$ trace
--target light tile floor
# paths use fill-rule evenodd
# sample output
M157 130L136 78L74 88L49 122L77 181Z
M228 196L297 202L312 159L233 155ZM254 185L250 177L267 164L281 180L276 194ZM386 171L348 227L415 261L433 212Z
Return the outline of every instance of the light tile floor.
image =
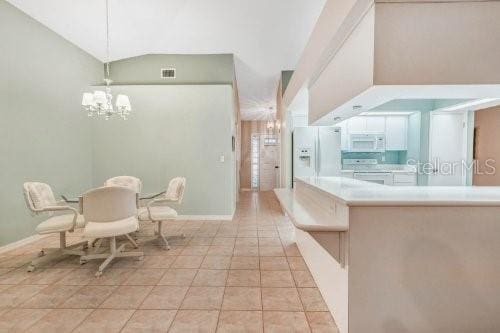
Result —
M31 273L26 272L26 266L42 246L58 246L58 239L52 236L0 255L0 332L264 332L337 332L336 326L294 241L293 227L287 218L282 215L273 192L243 192L233 221L177 221L169 223L165 231L166 235L185 234L187 238L174 240L171 251L166 251L140 237L141 249L145 252L145 260L117 259L101 278L95 278L94 274L99 261L92 261L80 267L77 257L70 257L47 265ZM153 234L152 224L141 226L140 236ZM71 243L82 239L77 232L68 237Z

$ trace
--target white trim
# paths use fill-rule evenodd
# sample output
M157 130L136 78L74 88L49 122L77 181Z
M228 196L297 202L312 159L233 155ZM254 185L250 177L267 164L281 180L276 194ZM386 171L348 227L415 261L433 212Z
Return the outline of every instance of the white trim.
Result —
M0 254L3 253L13 250L20 247L34 242L47 237L50 235L40 235L36 234L20 240L13 242L0 247Z
M453 114L462 116L462 122L463 126L462 131L462 161L467 161L467 150L469 142L468 137L468 125L469 127L467 116L468 115L467 111L443 111L439 109L431 112L430 111L429 128L428 157L428 161L432 163L432 158L433 154L432 150L433 130L433 116L440 115L451 115ZM464 172L462 176L461 183L463 184L457 186L467 186L467 172ZM427 176L428 186L431 179L432 174ZM430 185L433 186L440 186L438 185Z
M183 220L232 220L234 215L234 214L230 215L179 215L176 219Z

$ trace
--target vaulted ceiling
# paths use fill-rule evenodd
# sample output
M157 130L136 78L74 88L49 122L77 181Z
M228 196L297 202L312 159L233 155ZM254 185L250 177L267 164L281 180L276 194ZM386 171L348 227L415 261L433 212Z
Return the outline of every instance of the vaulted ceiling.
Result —
M294 69L326 0L110 0L110 61L151 53L198 54L234 53L236 61L236 77L238 84L242 118L248 120L267 119L270 107L275 107L275 100L280 71ZM105 62L105 0L7 0L12 4L57 33L99 59Z

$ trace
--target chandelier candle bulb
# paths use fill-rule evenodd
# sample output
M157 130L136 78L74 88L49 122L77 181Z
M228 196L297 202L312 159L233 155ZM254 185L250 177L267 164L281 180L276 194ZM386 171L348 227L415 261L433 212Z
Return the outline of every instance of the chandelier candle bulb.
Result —
M84 93L83 95L82 102L82 106L87 107L92 106L94 105L93 101L94 97L92 93Z
M121 109L123 109L129 111L131 110L131 107L130 102L128 96L124 95L118 95L116 101L116 106Z
M107 99L106 94L104 91L95 91L94 94L94 104L95 104L102 107L103 106L107 103Z

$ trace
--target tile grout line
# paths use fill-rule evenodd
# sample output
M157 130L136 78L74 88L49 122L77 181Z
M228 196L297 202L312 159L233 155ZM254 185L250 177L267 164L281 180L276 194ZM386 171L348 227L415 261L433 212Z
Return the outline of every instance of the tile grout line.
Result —
M254 204L252 208L254 215L241 215L241 208L236 212L235 217L231 224L224 222L218 223L216 229L201 231L203 224L190 227L181 225L175 230L181 230L185 229L188 236L185 242L178 244L179 249L174 255L168 256L159 255L156 251L148 252L145 256L156 255L160 257L171 257L171 263L165 268L140 267L131 269L126 266L120 267L124 269L130 269L132 274L143 269L163 269L164 271L157 283L153 285L147 284L151 289L134 310L123 326L122 329L127 325L135 313L140 309L155 287L159 286L159 282L169 270L181 269L183 268L172 268L173 263L181 256L183 251L192 246L213 246L218 237L220 245L226 237L230 243L234 253L228 256L229 261L229 267L219 268L220 266L203 268L201 267L208 257L227 257L216 253L215 255L208 255L208 252L198 256L202 257L200 265L196 268L196 272L187 289L192 288L195 280L200 274L201 269L231 271L248 270L250 266L238 268L230 267L234 258L255 258L259 270L260 286L260 313L264 312L262 285L262 278L263 272L272 271L279 272L277 271L289 272L292 276L295 287L304 315L306 313L303 301L298 292L299 288L290 265L290 258L295 257L301 258L301 255L289 256L285 248L285 242L287 247L294 243L290 241L290 229L288 228L278 220L278 214L273 213L274 206L268 201L267 196L260 198L254 195L252 199ZM282 258L286 261L287 270L275 270L273 265L268 269L261 269L262 260L272 257ZM280 247L284 253L282 255L262 256L261 248L268 247L279 246L267 239L279 239L280 243ZM246 247L256 248L259 253L255 256L235 256L234 249L238 247ZM222 300L217 320L216 329L221 323L222 306L227 292L228 285L227 283L228 273L223 287ZM178 317L178 313L187 296L187 291L179 307L176 311L169 329ZM195 237L204 238L211 238L209 245L203 245L205 240L199 240L200 244L196 244ZM257 242L257 246L251 246L251 243L245 243L245 238L254 238ZM121 286L133 286L124 284L132 278L130 276L122 282L115 285L115 289ZM286 285L272 288L288 288ZM112 294L103 300L100 304L104 303ZM22 280L16 285L23 285ZM303 287L309 289L314 289L314 287ZM88 283L82 286L82 288L89 285ZM47 269L54 268L60 267L47 267ZM282 311L285 312L297 312L295 311ZM237 240L241 240L238 245ZM77 289L75 293L82 289ZM263 319L263 329L265 327ZM89 315L95 311L94 309ZM191 255L187 253L184 255Z

